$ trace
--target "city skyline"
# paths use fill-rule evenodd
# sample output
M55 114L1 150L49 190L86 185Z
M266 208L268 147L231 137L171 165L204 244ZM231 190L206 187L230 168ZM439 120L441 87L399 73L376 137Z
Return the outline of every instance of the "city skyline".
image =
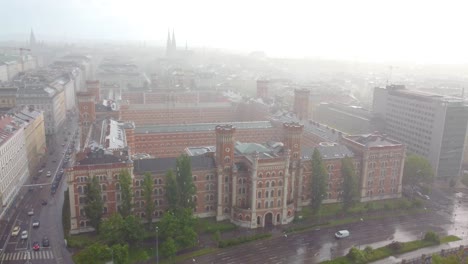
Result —
M210 1L193 2L183 1L154 3L145 1L97 1L82 0L64 1L49 0L41 1L27 1L22 0L6 2L0 14L10 22L8 27L2 30L1 40L26 40L32 27L38 40L45 41L111 40L118 41L146 41L164 46L168 29L175 29L179 45L184 47L187 40L189 47L200 47L219 48L242 52L263 51L270 57L311 58L335 59L374 62L397 61L419 63L437 63L456 64L468 62L468 55L465 55L464 48L468 43L468 39L460 34L467 20L462 13L466 5L461 2L452 1L442 6L436 1L413 1L409 3L402 1L357 1L352 2L340 1L315 2L294 1L286 6L280 4L261 1L250 3L243 1L231 5Z

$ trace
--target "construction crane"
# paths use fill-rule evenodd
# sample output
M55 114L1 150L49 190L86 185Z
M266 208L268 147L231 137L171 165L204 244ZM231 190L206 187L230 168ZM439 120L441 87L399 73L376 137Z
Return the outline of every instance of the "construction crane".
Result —
M23 51L27 51L31 52L31 49L19 47L20 48L16 47L0 47L0 49L5 50L18 50L20 55L21 61L21 70L24 71L24 66Z

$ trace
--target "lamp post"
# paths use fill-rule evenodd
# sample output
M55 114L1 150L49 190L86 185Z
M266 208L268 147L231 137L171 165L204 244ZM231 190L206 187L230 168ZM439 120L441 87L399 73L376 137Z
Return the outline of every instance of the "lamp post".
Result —
M159 244L158 239L158 234L159 230L157 225L156 227L156 263L159 264L159 257L158 242Z

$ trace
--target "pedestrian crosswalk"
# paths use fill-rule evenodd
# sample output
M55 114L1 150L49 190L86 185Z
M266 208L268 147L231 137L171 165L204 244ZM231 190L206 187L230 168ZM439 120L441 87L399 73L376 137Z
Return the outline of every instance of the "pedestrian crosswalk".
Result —
M22 260L26 260L33 259L31 260L38 259L53 259L54 257L53 252L49 250L42 250L38 251L34 251L30 252L26 251L10 252L6 252L0 255L0 261L9 261Z

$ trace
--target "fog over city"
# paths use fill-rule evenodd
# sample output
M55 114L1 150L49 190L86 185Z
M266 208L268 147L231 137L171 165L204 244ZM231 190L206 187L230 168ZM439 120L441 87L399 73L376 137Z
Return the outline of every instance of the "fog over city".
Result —
M468 55L465 50L468 45L468 37L463 33L468 22L468 18L465 14L468 4L464 1L426 1L422 0L408 1L403 0L383 1L362 0L352 1L339 0L323 1L224 1L204 0L200 1L90 0L19 0L11 1L3 0L0 13L4 20L0 33L0 39L27 39L26 33L31 27L45 40L63 41L92 40L148 41L163 45L165 40L161 33L170 28L176 28L181 43L187 41L193 47L203 47L220 48L245 52L261 50L274 57L342 59L373 62L398 61L417 63L468 63Z
M197 0L0 0L0 193L0 264L105 264L214 263L331 264L376 263L381 264L468 263L468 37L466 33L468 1L376 0L247 1Z

